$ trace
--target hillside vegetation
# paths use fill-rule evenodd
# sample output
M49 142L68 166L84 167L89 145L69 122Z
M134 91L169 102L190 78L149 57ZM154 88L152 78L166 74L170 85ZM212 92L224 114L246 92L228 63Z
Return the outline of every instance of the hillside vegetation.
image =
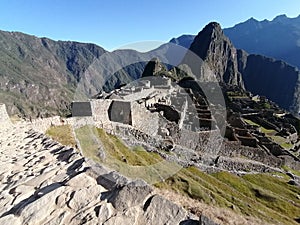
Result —
M209 174L202 172L197 167L188 167L180 170L174 175L154 184L158 188L164 190L168 190L209 205L230 209L239 214L246 216L256 217L269 223L280 224L297 224L296 220L299 220L300 210L300 191L299 187L288 184L289 177L283 173L253 174L247 174L242 176L238 176L227 172L221 172ZM127 146L117 137L111 134L107 134L104 130L89 126L85 126L76 130L76 135L79 141L84 155L87 157L103 163L133 178L140 178L152 181L157 178L157 171L150 169L150 165L154 165L164 160L157 153L149 153L139 146L132 148ZM193 205L191 200L191 204L186 203L183 206L197 215L198 209ZM54 132L51 137L60 136L58 131L56 136ZM164 169L162 168L153 167L156 169ZM177 168L174 164L172 168ZM92 134L94 138L90 138ZM100 152L102 149L104 154Z

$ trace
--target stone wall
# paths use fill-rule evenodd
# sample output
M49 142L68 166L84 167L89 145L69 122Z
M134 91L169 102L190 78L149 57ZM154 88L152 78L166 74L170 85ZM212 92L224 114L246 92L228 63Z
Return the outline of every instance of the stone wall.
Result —
M257 147L257 139L253 137L249 136L251 137L247 136L242 136L236 135L237 138L242 144L243 145L251 147Z
M145 108L144 103L131 102L131 111L132 119L131 123L134 128L139 130L150 135L157 135L159 127L159 114L155 112L153 114ZM114 122L110 120L108 112L113 100L106 99L104 100L100 99L91 101L91 105L93 116L94 121L96 126L106 129L107 131L112 130L117 126L125 123L120 123Z
M246 158L260 162L270 166L276 167L280 167L282 164L282 160L276 157L269 153L265 150L264 149L245 146L241 145L241 143L237 141L238 142L230 141L225 141L222 146L220 153L220 155L226 156L229 157L246 157Z
M92 113L91 106L90 102L72 102L71 106L72 110L72 116L74 117L91 116L92 116Z
M299 160L295 160L295 158L289 155L284 155L282 156L278 156L283 160L283 164L295 170L300 170L300 162Z
M193 132L189 130L183 129L182 129L176 134L175 134L173 138L175 143L184 147L192 149L198 152L211 154L216 155L219 153L222 142L223 139L218 130L209 131Z
M130 94L128 94L122 97L127 101L134 101L140 99L145 98L156 91L155 90L152 86L152 88L146 88L139 92L133 92Z
M110 121L115 122L131 125L132 125L132 114L131 105L133 102L126 101L120 100L113 100L108 109L108 113L109 119Z
M239 160L233 159L226 157L222 157L221 155L218 160L216 166L223 169L234 172L242 171L246 172L253 171L261 173L270 172L276 172L277 170L262 163L254 162L255 161Z
M159 114L156 112L151 112L145 108L144 103L140 104L136 102L132 102L131 106L132 116L132 126L136 129L153 136L157 135L159 127Z
M56 126L63 125L68 123L68 120L64 119L61 119L60 116L53 116L55 117L42 118L44 119L40 118L30 120L30 122L26 121L19 122L19 123L29 127L30 128L36 131L44 133L52 126ZM0 104L0 124L3 125L13 126L13 125L8 115L6 110L6 106L4 104Z
M40 119L42 118L33 119L29 125L27 126L31 126L32 129L39 132L44 133L52 126L56 126L68 124L68 122L66 119L62 119L58 116L54 116L56 117L51 117Z
M123 125L124 124L119 124L115 126L115 127L117 134L123 138L123 139L127 139L126 141L131 145L136 145L140 143L145 143L153 147L154 148L161 148L163 144L163 140L158 136L149 135L145 133L140 130L136 129L131 126Z
M99 127L110 130L112 126L112 124L110 120L109 121L108 110L112 102L112 100L108 99L102 100L104 99L98 99L100 100L95 100L91 101L91 105L93 117L93 119L98 127Z

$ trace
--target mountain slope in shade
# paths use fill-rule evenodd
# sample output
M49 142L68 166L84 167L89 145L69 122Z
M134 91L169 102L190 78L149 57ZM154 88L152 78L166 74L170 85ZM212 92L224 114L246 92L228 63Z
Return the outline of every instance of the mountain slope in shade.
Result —
M280 15L275 18L271 21L266 20L260 21L252 18L242 23L238 24L231 28L224 29L224 33L228 36L236 47L244 50L252 54L259 54L278 59L285 61L290 64L296 66L300 69L300 15L295 18L289 18L285 15Z
M195 37L195 35L188 35L184 34L186 35L182 35L177 38L172 38L170 41L170 43L173 43L179 45L188 49L190 48L190 46L193 41Z
M296 114L300 111L300 72L297 68L290 65L282 61L271 58L265 57L260 55L248 54L242 50L238 50L238 54L239 70L242 74L242 75L246 90L250 91L253 93L263 96L265 96L269 99L275 102L283 108L288 110Z

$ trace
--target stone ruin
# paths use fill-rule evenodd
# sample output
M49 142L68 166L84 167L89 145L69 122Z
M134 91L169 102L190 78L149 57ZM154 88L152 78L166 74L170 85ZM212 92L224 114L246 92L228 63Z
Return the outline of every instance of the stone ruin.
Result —
M220 126L219 122L224 115L216 116L203 93L195 92L190 86L179 87L178 84L172 83L169 78L157 76L134 82L134 83L115 90L109 93L101 93L94 99L84 102L72 102L72 113L73 117L84 117L89 118L95 126L105 129L107 132L117 134L131 145L144 143L146 149L152 151L157 151L157 149L170 150L180 158L180 154L185 154L184 148L191 149L200 158L193 164L201 168L200 163L205 163L211 166L221 169L229 170L233 167L236 172L240 169L244 171L258 171L262 172L268 170L272 171L271 167L276 168L280 167L286 162L291 162L292 168L298 168L299 162L289 154L283 154L280 148L272 142L265 143L253 133L256 128L247 126L239 114L235 114L228 117L226 122ZM235 158L248 158L250 167L235 163L228 157ZM185 166L190 164L194 157L187 155L184 161L173 158L176 162ZM224 156L222 165L215 164L219 156ZM269 169L259 166L254 162L264 163ZM226 127L224 138L221 133L221 129ZM278 158L279 155L286 155L290 157ZM86 105L86 109L81 108ZM128 138L132 136L135 138ZM155 146L156 150L152 148Z
M216 121L205 98L199 95L195 95L190 89L180 87L176 84L171 82L170 78L160 77L156 77L149 80L136 81L133 85L126 86L116 90L108 94L97 95L97 99L92 99L87 102L72 102L72 117L92 117L97 126L108 129L117 125L128 125L149 135L160 136L163 138L176 139L176 132L183 133L198 134L202 132L210 132L218 129ZM179 141L176 144L185 145Z

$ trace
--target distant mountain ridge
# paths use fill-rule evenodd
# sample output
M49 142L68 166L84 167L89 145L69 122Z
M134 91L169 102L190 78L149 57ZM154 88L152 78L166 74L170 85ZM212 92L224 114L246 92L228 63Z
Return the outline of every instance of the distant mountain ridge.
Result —
M300 15L295 18L289 18L285 15L280 15L275 18L271 21L266 20L260 21L252 18L243 23L238 24L231 28L224 29L224 33L230 38L234 45L238 48L243 49L249 53L254 54L260 54L266 56L271 57L282 60L294 66L300 67Z
M225 34L232 42L236 48L242 49L252 54L258 54L282 60L294 66L300 67L300 15L295 18L289 18L285 15L279 15L271 21L267 20L259 21L253 18L251 18L244 22L238 24L233 27L223 29ZM179 37L170 39L170 42L184 47L189 48L196 35L190 35L186 34Z

